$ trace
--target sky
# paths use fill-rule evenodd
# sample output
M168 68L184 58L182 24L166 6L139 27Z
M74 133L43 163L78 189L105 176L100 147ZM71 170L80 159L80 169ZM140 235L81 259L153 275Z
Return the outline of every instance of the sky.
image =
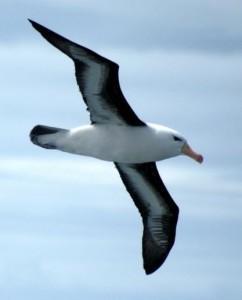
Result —
M168 299L177 300L228 299L239 300L242 296L242 170L242 31L241 27L242 11L242 0L131 1L91 0L14 1L10 0L0 4L0 93L1 99L0 122L1 129L0 170L0 298L6 300L78 299L121 300ZM141 247L142 225L139 214L112 164L85 157L74 156L56 151L47 151L31 144L28 135L34 125L41 124L66 128L72 128L89 122L89 118L75 82L73 64L68 58L45 41L27 22L28 17L120 64L120 80L123 91L130 104L141 119L148 122L160 123L177 130L185 136L193 148L204 155L204 163L200 165L185 157L178 157L158 163L159 172L172 196L180 208L176 242L164 265L152 275L146 276L142 267Z

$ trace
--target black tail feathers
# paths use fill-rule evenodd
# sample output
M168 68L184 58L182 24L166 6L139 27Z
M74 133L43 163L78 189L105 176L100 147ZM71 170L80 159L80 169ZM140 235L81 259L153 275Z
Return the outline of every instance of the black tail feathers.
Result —
M30 134L30 138L33 143L44 148L50 149L54 149L56 148L55 145L54 145L50 143L49 142L45 143L39 141L39 137L43 135L50 135L55 134L62 131L62 132L66 131L65 129L53 127L42 125L37 125L31 130Z

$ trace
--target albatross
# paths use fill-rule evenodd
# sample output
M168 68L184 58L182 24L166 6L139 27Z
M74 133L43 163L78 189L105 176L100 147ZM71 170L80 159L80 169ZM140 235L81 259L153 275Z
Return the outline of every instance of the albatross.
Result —
M143 264L146 274L150 274L157 270L166 259L174 243L175 239L179 209L166 188L157 170L156 162L162 160L184 154L201 163L204 157L192 150L185 138L177 131L161 125L148 123L141 120L132 109L122 93L119 81L119 65L89 49L71 41L41 25L29 19L33 27L50 43L72 59L74 63L76 80L90 116L90 124L68 130L60 128L41 125L35 126L30 133L30 139L34 144L47 149L55 149L69 153L87 156L113 162L128 192L133 200L141 215L143 223L142 253L143 257Z

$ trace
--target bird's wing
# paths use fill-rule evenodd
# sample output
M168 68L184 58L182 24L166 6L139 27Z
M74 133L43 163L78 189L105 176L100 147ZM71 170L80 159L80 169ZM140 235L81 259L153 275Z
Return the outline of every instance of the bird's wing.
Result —
M144 227L142 244L143 248L143 261L146 274L149 274L155 271L162 265L169 253L174 243L179 210L177 206L171 197L160 177L155 162L150 163L134 164L115 163L115 165L127 190L130 194L142 217Z
M112 124L138 126L145 126L145 123L140 120L129 105L122 93L119 82L118 73L119 66L115 63L86 48L75 43L67 39L39 24L31 20L29 20L35 29L48 41L54 46L70 57L74 61L76 78L80 91L90 113L90 118L92 123L105 124Z

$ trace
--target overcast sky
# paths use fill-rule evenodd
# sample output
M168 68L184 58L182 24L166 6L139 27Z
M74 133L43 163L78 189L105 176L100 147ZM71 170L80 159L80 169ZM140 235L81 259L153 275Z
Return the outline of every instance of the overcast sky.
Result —
M0 119L1 131L0 166L0 298L11 300L94 299L131 300L162 299L183 300L226 299L240 300L242 296L241 280L242 276L242 91L242 0L128 1L66 0L18 1L10 0L0 4L0 88L1 104ZM74 78L74 69L71 61L45 41L27 22L28 17L89 48L117 62L120 66L120 80L125 96L138 115L145 121L160 123L180 131L194 148L205 156L204 164L199 165L184 156L158 163L160 173L174 199L180 208L176 242L164 265L154 275L146 276L142 268L141 245L142 226L139 214L112 164L85 157L72 156L61 152L43 150L30 143L28 135L33 125L40 124L69 128L90 122Z

